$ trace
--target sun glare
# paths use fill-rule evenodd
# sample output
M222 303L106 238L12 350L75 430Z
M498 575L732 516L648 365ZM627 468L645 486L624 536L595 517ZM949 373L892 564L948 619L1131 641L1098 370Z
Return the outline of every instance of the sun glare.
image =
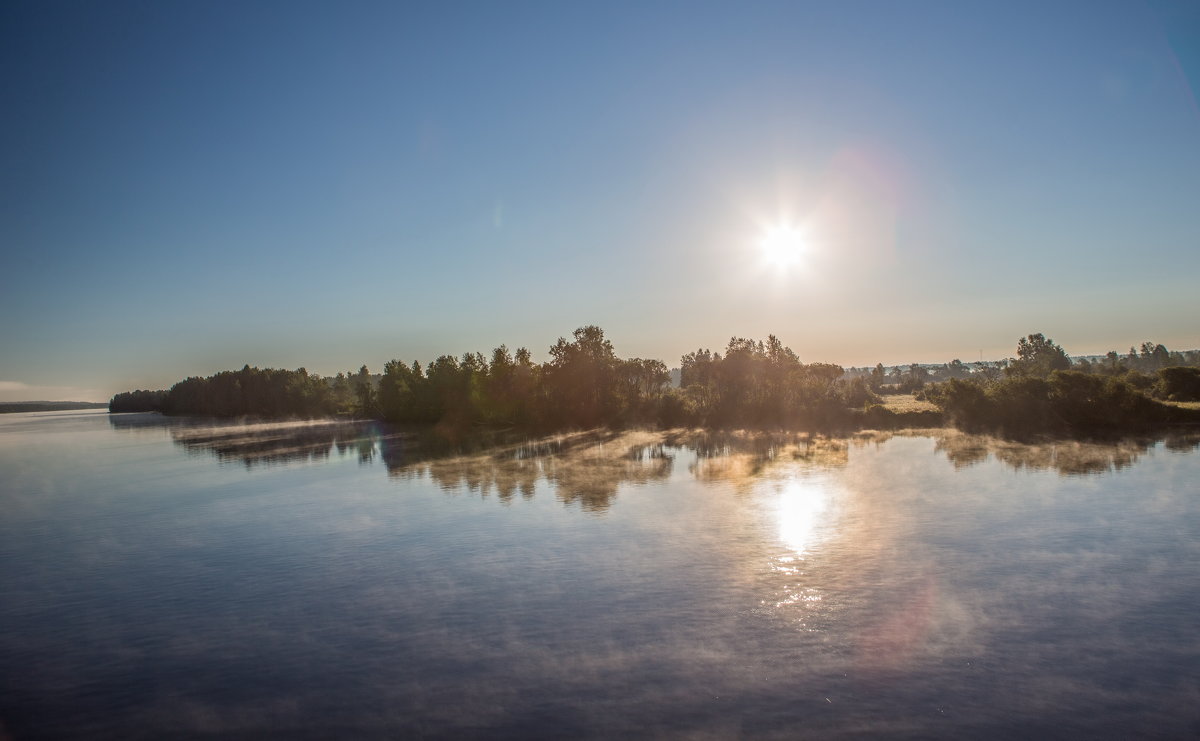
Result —
M775 267L782 268L798 262L803 253L805 245L804 237L801 231L789 225L778 225L767 230L760 243L764 259Z
M822 486L801 480L796 480L789 483L781 494L779 500L779 538L796 554L803 555L813 547L819 539L821 526L826 518L830 502L829 494Z

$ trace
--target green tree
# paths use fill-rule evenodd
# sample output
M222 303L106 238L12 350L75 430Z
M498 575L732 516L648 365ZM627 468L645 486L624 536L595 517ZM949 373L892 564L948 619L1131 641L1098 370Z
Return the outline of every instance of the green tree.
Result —
M681 387L686 388L693 385L707 386L713 379L713 363L720 361L719 353L715 355L707 349L700 349L682 356L680 367L681 374L680 383Z
M1007 373L1011 376L1023 376L1043 378L1053 371L1070 369L1071 363L1064 349L1040 333L1034 333L1018 340L1017 359L1008 366Z
M376 417L379 412L373 380L367 366L362 365L353 380L356 401L355 414L361 417Z
M616 368L618 394L621 409L626 422L645 422L654 421L655 412L663 394L670 381L670 373L662 361L652 359L632 358L618 361Z
M590 427L602 424L612 419L615 411L614 385L616 368L618 361L611 342L604 337L603 329L590 324L573 332L574 342L560 337L549 351L551 358L545 368L547 391L553 406L553 415L567 424Z
M870 377L870 386L873 391L878 391L883 384L886 383L886 372L882 363L878 363L871 372Z

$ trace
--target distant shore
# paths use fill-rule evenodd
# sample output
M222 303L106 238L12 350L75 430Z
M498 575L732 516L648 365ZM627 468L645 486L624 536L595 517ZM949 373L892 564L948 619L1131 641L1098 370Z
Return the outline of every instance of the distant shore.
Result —
M63 411L93 409L106 409L110 406L108 402L51 401L27 401L25 402L0 402L0 413L42 412L51 411Z

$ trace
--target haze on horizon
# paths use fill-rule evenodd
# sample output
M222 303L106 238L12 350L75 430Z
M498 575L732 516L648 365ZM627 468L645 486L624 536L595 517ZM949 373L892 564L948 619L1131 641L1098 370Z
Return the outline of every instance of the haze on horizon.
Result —
M601 326L623 356L657 357L673 367L684 352L773 333L806 360L865 365L1007 357L1022 334L1044 332L1073 354L1101 353L1151 339L1174 349L1200 348L1200 103L1200 7L1193 3L505 3L153 3L13 2L0 7L0 317L0 399L95 399L249 364L334 373L359 366L526 345L540 361L556 338L588 323Z

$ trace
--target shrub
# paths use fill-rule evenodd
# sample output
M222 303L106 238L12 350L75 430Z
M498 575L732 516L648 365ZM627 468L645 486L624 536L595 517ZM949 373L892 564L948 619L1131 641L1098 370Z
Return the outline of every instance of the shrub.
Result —
M923 394L925 399L941 407L948 422L962 429L969 430L978 430L989 426L994 417L991 401L980 384L971 381L951 379L944 383L929 387Z
M1162 369L1158 371L1159 379L1154 388L1155 394L1161 398L1173 401L1200 401L1200 368L1176 366Z

